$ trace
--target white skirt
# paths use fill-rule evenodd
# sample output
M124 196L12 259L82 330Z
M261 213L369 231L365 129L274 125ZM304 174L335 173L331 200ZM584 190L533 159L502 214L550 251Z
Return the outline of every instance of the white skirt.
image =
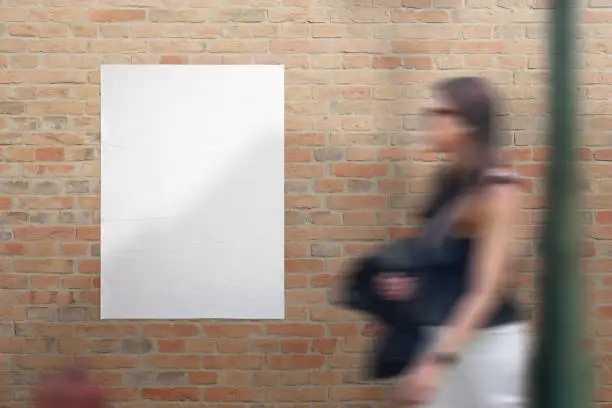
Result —
M526 393L531 354L531 337L526 324L521 322L498 326L482 330L464 352L456 366L449 370L442 379L434 401L426 408L522 408L526 406ZM433 327L432 332L434 336L437 329Z

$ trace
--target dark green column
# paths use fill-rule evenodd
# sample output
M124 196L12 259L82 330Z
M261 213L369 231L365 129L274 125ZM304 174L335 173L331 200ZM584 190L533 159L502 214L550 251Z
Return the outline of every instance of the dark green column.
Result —
M591 403L590 393L591 373L584 344L586 314L583 305L583 292L585 288L579 271L580 231L577 205L580 189L577 183L574 149L577 137L575 118L576 87L574 57L577 53L575 38L577 17L573 0L552 0L550 40L550 100L551 112L549 132L551 152L551 160L548 176L549 211L544 238L544 269L539 284L540 299L543 303L542 321L540 326L532 389L534 408L588 408Z

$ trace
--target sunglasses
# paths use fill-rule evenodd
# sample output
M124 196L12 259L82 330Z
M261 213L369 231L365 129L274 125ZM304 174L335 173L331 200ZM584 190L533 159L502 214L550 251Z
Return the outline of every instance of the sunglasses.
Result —
M424 116L432 117L449 116L455 116L459 115L458 111L448 108L428 108L423 110Z

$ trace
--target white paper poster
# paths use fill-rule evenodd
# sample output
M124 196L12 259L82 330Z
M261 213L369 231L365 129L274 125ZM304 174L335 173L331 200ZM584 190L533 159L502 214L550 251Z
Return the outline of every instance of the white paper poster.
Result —
M209 318L247 319L284 319L284 68L279 66L104 65L101 70L102 173L101 311L103 319L186 319Z

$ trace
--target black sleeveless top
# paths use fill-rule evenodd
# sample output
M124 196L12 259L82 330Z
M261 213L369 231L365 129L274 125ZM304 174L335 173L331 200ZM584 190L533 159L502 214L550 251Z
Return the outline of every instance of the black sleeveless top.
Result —
M426 326L438 326L444 324L459 299L467 292L470 278L470 262L475 242L474 238L455 237L444 231L436 246L447 251L452 251L456 261L451 264L428 271L422 275L419 291L428 298L427 309L418 311L420 323ZM451 221L442 212L449 212L450 204L464 191L458 183L453 185L441 186L441 194L435 198L424 214L425 219L426 235L431 232L427 229L439 230L440 224ZM510 288L504 292L502 298L486 320L483 328L492 327L520 321L524 319L514 291ZM483 186L499 183L514 183L516 179L506 176L490 177Z

